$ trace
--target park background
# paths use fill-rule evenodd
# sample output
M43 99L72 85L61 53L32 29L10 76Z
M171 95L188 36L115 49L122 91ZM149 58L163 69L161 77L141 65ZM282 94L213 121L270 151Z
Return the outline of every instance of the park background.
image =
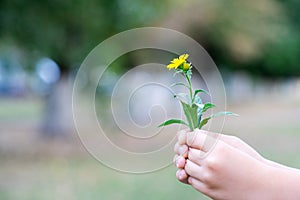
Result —
M300 67L299 63L300 51L300 2L296 0L255 0L251 1L233 0L188 0L184 1L174 0L159 1L131 0L0 0L0 199L7 200L23 199L153 199L208 199L190 187L179 183L175 178L175 167L171 166L154 173L139 175L120 173L104 166L90 156L81 143L75 131L71 107L71 97L74 78L82 61L95 46L110 36L129 29L146 26L164 27L179 31L198 41L208 52L218 67L224 80L227 97L228 110L240 114L239 118L227 118L223 132L240 137L268 158L287 165L300 168L300 161L298 153L300 149ZM109 101L114 83L124 73L141 62L162 61L161 52L146 50L126 55L117 60L104 81L103 87L96 92L103 96L101 103Z

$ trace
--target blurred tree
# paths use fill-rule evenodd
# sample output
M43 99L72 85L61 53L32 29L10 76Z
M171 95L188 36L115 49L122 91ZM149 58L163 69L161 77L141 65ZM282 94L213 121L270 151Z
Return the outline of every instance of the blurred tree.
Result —
M299 34L300 24L299 0L254 0L250 1L236 0L221 0L217 1L203 0L189 0L185 1L175 0L162 1L158 0L149 1L145 0L0 0L0 42L7 41L12 41L17 47L21 47L27 54L27 58L33 58L44 56L55 60L62 72L62 77L66 76L72 68L78 66L91 49L103 40L121 31L140 26L157 24L175 29L187 33L200 42L211 54L218 66L232 70L246 70L255 74L274 76L300 75L299 54L300 38ZM57 93L60 84L56 84L56 98L48 98L48 100L55 101L63 94ZM47 117L47 122L62 114L54 113L51 117ZM60 112L62 109L54 109L50 107L46 110ZM56 103L48 103L49 106ZM63 88L61 93L65 94Z
M287 14L290 10L286 8L291 4L287 3L281 3L271 0L253 1L252 2L231 0L219 5L218 13L221 17L216 19L211 25L209 30L211 49L214 56L221 63L221 67L237 70L243 70L258 75L269 77L276 77L300 75L300 68L298 63L299 51L299 35L296 30L295 25L290 22L294 19Z
M61 81L51 89L52 92L47 96L46 101L47 106L44 117L46 122L44 132L55 133L65 132L65 128L59 127L69 123L65 118L65 114L63 113L65 107L70 107L71 103L71 99L66 97L70 93L66 93L65 85L67 84L66 77L71 69L78 66L89 52L93 48L103 40L121 31L136 27L150 24L158 20L166 9L167 1L154 0L150 1L144 0L0 0L0 42L7 41L11 41L15 45L23 49L28 58L48 57L54 60L58 65L62 73ZM62 99L68 99L64 103Z
M181 31L186 32L202 44L212 56L214 60L220 68L232 70L241 70L267 77L276 77L300 75L300 67L299 63L300 49L300 37L299 33L300 25L299 21L300 17L300 1L296 0L289 0L285 1L275 0L254 0L250 1L236 0L222 0L218 1L198 0L191 0L181 7L183 13L194 13L191 15L186 15L176 12L166 18L164 25Z
M277 38L276 42L268 47L265 59L260 60L259 64L260 64L266 67L266 71L276 76L299 76L300 74L300 33L300 1L296 0L288 0L284 1L280 0L275 1L283 7L285 16L289 21L285 24L289 27L281 30L284 34L280 37Z
M124 0L61 0L0 0L0 39L8 38L16 42L19 46L24 47L27 52L32 52L37 51L42 55L50 57L57 62L63 72L67 71L76 64L81 62L90 50L100 42L110 36L121 31L150 23L159 19L166 3L156 0L152 1Z

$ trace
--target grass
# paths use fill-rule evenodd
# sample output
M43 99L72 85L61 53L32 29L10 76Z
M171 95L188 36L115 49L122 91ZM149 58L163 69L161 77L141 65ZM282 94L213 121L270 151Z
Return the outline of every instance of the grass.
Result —
M43 102L38 99L29 99L31 98L26 99L20 98L22 99L3 98L0 98L0 118L1 122L7 122L11 121L14 122L18 122L26 120L26 121L31 120L36 120L39 116L42 111L42 103Z
M37 133L31 128L37 125L27 126L31 123L37 123L41 115L43 106L41 101L31 99L23 100L1 99L0 105L0 200L46 200L50 199L91 200L95 199L108 200L112 199L116 200L139 199L147 200L174 199L209 199L190 187L179 183L175 178L175 167L171 166L154 173L139 175L126 174L114 171L104 166L90 156L82 147L76 135L72 135L69 141L44 141L36 139ZM270 101L266 107L265 102L244 103L239 106L232 106L228 109L241 115L238 119L230 117L226 123L225 132L237 135L252 145L268 158L292 166L300 168L300 158L298 154L300 147L300 128L298 116L293 113L293 106L288 110L286 102ZM259 107L259 115L253 111L257 105L264 105ZM27 124L25 129L23 121Z
M91 158L87 157L88 158L68 160L56 158L44 160L18 163L19 162L12 162L1 167L1 174L5 173L12 176L13 182L3 183L0 192L0 198L4 200L9 199L35 200L61 199L72 199L76 200L85 199L121 199L143 199L147 200L154 199L207 199L202 195L195 191L191 188L176 181L175 176L175 167L170 167L155 173L140 175L126 174L114 171L103 166ZM16 169L19 172L15 174Z

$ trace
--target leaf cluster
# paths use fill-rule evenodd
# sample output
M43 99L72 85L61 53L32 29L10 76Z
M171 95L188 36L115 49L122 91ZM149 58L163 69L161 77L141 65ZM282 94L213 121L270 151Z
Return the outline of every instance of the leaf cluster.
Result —
M192 71L192 67L188 70L182 70L181 68L175 69L175 74L182 74L186 78L187 84L181 82L175 83L170 87L177 86L183 86L189 90L189 94L183 93L174 94L174 98L177 98L180 102L186 118L186 121L179 119L169 119L158 126L161 127L173 124L181 124L189 127L191 131L197 128L201 129L203 127L209 122L209 120L215 117L225 115L231 115L238 116L231 112L225 111L219 112L211 115L205 118L203 117L206 112L216 107L213 103L209 102L203 103L202 98L201 100L200 94L203 93L210 96L208 92L202 89L198 89L194 91L193 90L191 82Z

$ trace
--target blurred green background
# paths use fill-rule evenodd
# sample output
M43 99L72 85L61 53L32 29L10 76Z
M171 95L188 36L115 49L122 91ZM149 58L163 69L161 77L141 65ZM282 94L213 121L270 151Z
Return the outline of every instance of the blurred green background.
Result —
M266 157L287 165L300 168L300 159L298 155L300 148L300 64L300 2L296 0L255 0L251 1L233 0L189 0L185 1L173 0L160 1L128 0L0 0L0 199L6 200L15 199L173 199L208 199L188 186L179 183L175 178L175 167L171 166L154 173L139 175L124 174L105 167L95 160L87 153L77 137L72 118L71 107L71 96L74 77L82 61L94 47L107 38L122 31L143 26L153 26L169 28L179 31L197 40L209 53L221 72L226 87L229 110L239 114L239 118L227 118L223 133L237 135L253 146ZM146 51L137 56L133 53L123 56L115 62L98 94L103 96L102 103L109 100L115 81L124 73L141 61L153 62L150 58L160 53L156 51Z

